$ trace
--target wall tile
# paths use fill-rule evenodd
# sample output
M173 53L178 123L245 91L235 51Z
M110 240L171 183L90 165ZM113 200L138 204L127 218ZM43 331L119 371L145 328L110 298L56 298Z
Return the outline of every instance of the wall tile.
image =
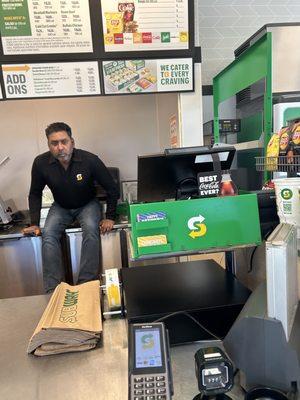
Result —
M254 23L251 24L251 27L257 31L265 25L269 23L275 23L276 21L276 17L273 15L269 17L268 18L264 16L259 17L254 20Z
M219 40L215 47L217 49L223 48L226 49L230 49L233 55L234 50L237 48L240 43L240 39L237 35L236 37L230 37Z
M222 55L219 50L211 49L204 49L202 53L203 57L203 60L215 60L219 59L223 60L224 56L223 58Z
M300 14L300 7L299 2L298 0L298 5L289 5L289 10L293 16L299 16Z
M272 5L272 10L275 16L285 17L287 16L291 16L292 14L290 10L287 6L281 5Z
M234 5L232 8L235 10L238 15L243 16L256 16L258 15L255 11L251 6L244 6L246 5L240 6Z
M257 30L259 30L254 27L235 27L234 29L239 36L244 38L243 42L245 41L257 31Z
M216 0L214 3L215 6L228 5L232 4L232 0ZM198 0L200 1L202 0Z
M212 16L221 15L220 12L220 10L218 10L218 7L208 6L204 6L206 7L199 6L199 11L200 9L201 16L205 17L208 16Z
M290 0L271 0L270 4L271 6L278 5L286 5L288 4ZM298 0L296 0L296 3L298 3Z
M264 6L272 4L272 0L251 0L247 2L249 3L248 4L252 6L255 5L259 5Z
M200 44L202 48L207 50L205 59L202 67L203 77L203 84L211 84L212 77L234 59L233 53L235 49L266 24L271 23L300 22L300 0L210 0L199 0L198 12L200 19L202 16L202 27L200 21L199 38Z
M200 8L208 6L209 7L211 7L215 5L216 1L217 0L195 0L199 3L196 5Z
M256 12L257 16L264 16L269 17L274 15L274 14L273 10L271 6L257 6L251 5L251 8Z
M215 27L215 30L219 32L221 37L235 37L237 36L236 31L234 28L229 27L220 25L219 27Z
M257 21L257 16L246 16L248 17L243 16L245 17L240 17L236 19L237 20L233 23L233 27L240 27L251 26L256 23L254 22Z
M227 17L223 16L225 17L220 17L218 23L221 26L227 27L231 27L235 26L237 20L241 19L240 18L239 16L230 17L226 16ZM249 22L249 18L248 16L248 20ZM245 24L241 25L244 26L244 25Z
M208 38L218 38L216 39L222 38L222 35L218 32L217 32L215 28L204 28L200 27L199 30L199 34L200 40Z
M299 21L299 17L296 18L291 16L274 16L272 22L275 23L282 23L297 22Z
M232 17L236 15L237 17L239 14L235 7L231 6L231 4L229 4L225 6L221 5L222 6L214 6L214 7L216 11L219 15L224 16Z
M218 57L216 58L227 59L232 60L232 59L234 56L234 52L235 46L233 49L233 47L231 48L216 48L217 54L218 52Z
M238 6L245 6L245 4L250 4L250 1L244 0L229 0L230 3L235 6L237 5Z
M200 45L202 49L202 50L206 48L214 48L220 45L218 44L225 39L223 38L215 38L209 39L211 38L202 38L202 41L200 38Z
M200 18L199 23L200 28L208 28L213 27L218 25L221 18L216 16L214 17L208 17Z
M297 5L295 6L299 5L299 0L288 0L287 3L288 6Z

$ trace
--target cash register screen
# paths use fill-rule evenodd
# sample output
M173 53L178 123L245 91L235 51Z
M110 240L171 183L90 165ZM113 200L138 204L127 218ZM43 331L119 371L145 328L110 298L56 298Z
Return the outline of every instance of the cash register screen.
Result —
M135 332L135 368L149 368L162 367L162 353L160 337L160 333L159 329L151 329L147 330L143 329L137 329Z
M192 147L173 149L166 149L165 153L143 156L138 156L138 191L137 196L138 202L152 202L186 198L198 197L198 192L197 173L202 172L213 171L213 162L212 153L218 153L220 160L222 170L230 168L235 151L233 147L211 148L203 146ZM179 193L182 197L178 198Z

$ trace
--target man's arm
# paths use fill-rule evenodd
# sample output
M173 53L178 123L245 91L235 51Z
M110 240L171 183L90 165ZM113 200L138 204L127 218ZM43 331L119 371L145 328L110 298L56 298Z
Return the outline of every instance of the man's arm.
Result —
M31 174L31 183L29 195L29 208L31 223L31 225L23 230L23 234L32 234L39 235L40 233L39 223L40 217L40 213L42 201L42 192L45 186L45 183L38 165L37 159L35 159L33 163Z
M101 233L105 233L110 231L112 229L114 222L116 218L116 213L117 201L120 195L119 190L111 175L106 167L102 161L96 156L93 161L93 170L94 176L97 182L106 190L107 196L107 200L106 219L102 220L100 224Z

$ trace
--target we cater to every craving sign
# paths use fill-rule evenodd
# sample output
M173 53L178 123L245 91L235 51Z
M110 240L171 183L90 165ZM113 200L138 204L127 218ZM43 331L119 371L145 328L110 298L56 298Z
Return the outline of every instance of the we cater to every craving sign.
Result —
M157 89L159 92L166 91L178 91L193 90L193 64L192 59L174 59L172 60L157 60L157 66L158 80Z

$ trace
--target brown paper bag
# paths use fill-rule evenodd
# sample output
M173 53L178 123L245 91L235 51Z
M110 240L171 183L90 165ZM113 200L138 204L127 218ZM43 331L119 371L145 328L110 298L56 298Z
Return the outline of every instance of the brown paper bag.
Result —
M74 351L81 351L95 347L101 338L102 328L100 301L100 282L97 280L74 286L63 283L57 286L29 342L27 352L39 355L46 355Z

